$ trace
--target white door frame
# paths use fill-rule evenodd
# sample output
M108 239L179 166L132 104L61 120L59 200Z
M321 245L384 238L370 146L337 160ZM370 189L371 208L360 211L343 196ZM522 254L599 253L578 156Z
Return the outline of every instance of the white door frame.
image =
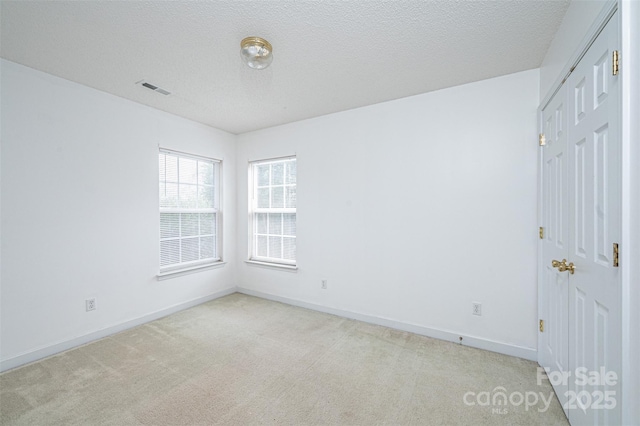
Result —
M622 419L624 424L640 424L640 407L636 401L640 401L640 326L640 261L640 186L640 112L640 30L640 4L634 0L619 0L621 26L621 73L622 121L621 125L622 147L622 233L621 245L624 249L621 254L622 278L622 334L623 338L622 357L622 369L625 379L622 383Z
M636 403L640 398L640 326L640 277L640 196L640 120L636 119L640 116L640 50L636 48L640 43L640 3L633 0L609 0L591 26L538 108L538 123L539 133L543 133L542 111L565 80L574 66L578 63L594 40L614 13L619 10L621 38L621 90L622 184L622 230L620 263L622 278L622 378L622 394L618 399L618 403L622 404L622 420L624 424L636 424L640 422L640 405ZM538 223L542 224L542 149L538 156ZM538 244L538 272L542 271L542 244Z

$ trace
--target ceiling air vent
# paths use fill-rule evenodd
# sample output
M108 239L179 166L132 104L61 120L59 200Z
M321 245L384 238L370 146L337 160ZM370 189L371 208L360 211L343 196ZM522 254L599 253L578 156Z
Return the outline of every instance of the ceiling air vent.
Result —
M171 93L170 92L157 86L147 82L144 79L140 81L135 84L139 84L142 86L162 94L164 95L168 95Z

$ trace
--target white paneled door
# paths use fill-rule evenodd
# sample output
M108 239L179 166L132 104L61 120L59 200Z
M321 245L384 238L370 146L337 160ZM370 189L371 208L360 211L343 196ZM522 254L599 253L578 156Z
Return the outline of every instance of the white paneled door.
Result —
M619 44L617 13L615 13L570 75L562 88L543 111L543 123L547 144L544 148L542 171L542 221L546 232L542 244L542 267L540 283L540 317L545 320L546 329L539 334L539 363L550 372L564 372L566 379L554 387L572 425L591 425L620 424L621 320L621 283L615 247L620 240L621 212L619 77L614 75L613 58Z
M566 82L570 100L568 114L568 146L572 160L569 176L569 184L572 189L569 201L570 223L570 259L575 265L575 273L569 277L569 363L573 370L580 368L593 373L594 381L574 380L575 408L570 410L569 419L573 424L620 424L619 394L620 390L621 352L621 299L619 268L614 265L614 243L620 242L621 214L621 181L619 91L619 77L613 75L612 59L614 50L618 49L618 26L616 13L595 41ZM616 373L617 381L611 378L609 373Z
M565 87L563 86L543 111L543 125L546 144L543 151L542 174L542 220L543 224L541 285L539 287L540 318L544 320L544 331L539 334L539 363L546 369L550 376L561 374L568 369L568 297L569 293L568 274L551 266L553 261L569 258L569 239L568 224L569 220L568 193L568 160L565 118L566 114ZM551 381L563 407L566 405L568 387L566 381Z

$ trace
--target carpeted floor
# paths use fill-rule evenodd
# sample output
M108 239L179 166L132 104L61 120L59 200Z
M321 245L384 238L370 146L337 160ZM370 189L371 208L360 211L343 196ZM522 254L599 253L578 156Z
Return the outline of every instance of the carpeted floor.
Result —
M95 424L126 425L283 424L287 425L462 424L467 425L568 424L555 395L546 409L541 395L548 400L552 391L547 381L537 386L535 363L528 361L260 299L236 293L0 375L0 421L2 425L91 425ZM493 397L501 391L507 395L506 405L498 405L503 399ZM534 406L534 395L540 399Z

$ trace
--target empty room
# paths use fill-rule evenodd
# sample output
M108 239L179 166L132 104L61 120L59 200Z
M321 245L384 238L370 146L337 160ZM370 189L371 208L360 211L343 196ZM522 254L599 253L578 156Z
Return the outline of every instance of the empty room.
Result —
M640 2L633 0L406 0L0 1L0 425L640 425L640 52Z

